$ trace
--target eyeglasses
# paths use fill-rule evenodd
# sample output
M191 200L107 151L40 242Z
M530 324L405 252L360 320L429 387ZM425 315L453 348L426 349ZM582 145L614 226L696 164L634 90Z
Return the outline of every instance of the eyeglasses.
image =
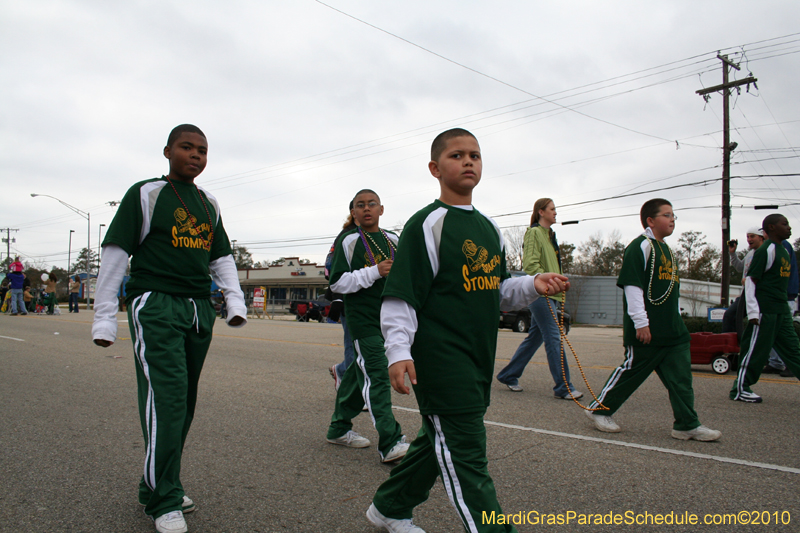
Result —
M379 203L375 201L371 201L367 203L361 202L354 204L354 208L357 209L362 210L366 208L364 207L369 207L370 209L374 209L378 207Z
M655 216L660 217L664 217L668 219L669 220L677 220L678 218L677 216L671 213L667 213L669 214L660 214Z

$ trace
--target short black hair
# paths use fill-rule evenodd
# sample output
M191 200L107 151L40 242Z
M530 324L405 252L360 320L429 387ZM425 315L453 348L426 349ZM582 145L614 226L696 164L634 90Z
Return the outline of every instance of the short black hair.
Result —
M641 223L644 229L648 229L647 218L655 218L662 206L667 205L672 206L671 202L662 198L655 198L644 203L640 211L640 217Z
M774 225L780 222L781 220L787 218L783 215L778 213L775 213L768 215L763 219L762 224L762 229L769 239L769 226Z
M374 191L370 189L363 189L359 191L358 191L353 198L353 199L350 204L350 209L352 210L354 205L355 199L356 198L360 195L364 193L370 193L375 195L378 199L378 200L380 204L380 198L378 194Z
M181 124L173 129L168 136L167 147L171 147L176 141L180 136L184 132L192 133L196 133L205 138L207 137L205 135L198 127L191 124Z
M431 148L431 161L437 161L446 147L447 141L453 138L464 136L468 136L471 137L477 141L477 138L470 132L461 128L452 128L454 129L447 130L439 134L432 143Z

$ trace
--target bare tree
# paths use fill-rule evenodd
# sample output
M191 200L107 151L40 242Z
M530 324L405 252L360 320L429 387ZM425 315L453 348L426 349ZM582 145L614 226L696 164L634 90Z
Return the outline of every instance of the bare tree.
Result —
M526 231L523 227L512 227L504 231L506 254L507 269L521 271L523 267L524 236Z

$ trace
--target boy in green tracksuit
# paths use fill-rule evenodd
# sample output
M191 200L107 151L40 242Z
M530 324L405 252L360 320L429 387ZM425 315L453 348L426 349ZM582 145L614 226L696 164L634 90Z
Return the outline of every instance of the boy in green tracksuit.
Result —
M342 236L335 246L330 278L332 292L344 295L345 312L356 355L355 363L347 368L337 391L334 413L327 434L327 442L361 449L370 445L370 441L352 430L352 419L360 413L365 405L379 434L378 450L383 463L400 460L409 447L392 412L391 391L387 369L387 361L380 329L380 298L388 275L394 261L398 237L394 234L379 228L379 218L384 213L378 194L366 189L358 192L353 200L352 214L358 226Z
M750 403L762 403L762 398L751 390L750 386L757 382L773 347L779 352L785 364L796 376L800 376L800 343L793 325L791 313L786 297L789 282L791 267L789 254L781 243L792 235L787 218L779 214L772 214L763 219L762 228L767 238L754 254L745 279L746 309L749 321L743 336L740 349L740 369L729 395L730 399Z
M433 142L429 170L440 183L441 197L415 214L405 226L399 243L401 254L394 263L383 294L381 320L392 387L400 393L409 394L404 375L409 375L423 418L423 426L404 458L378 490L366 514L370 522L391 532L425 533L411 521L413 508L426 500L436 478L440 476L465 529L470 532L517 531L510 525L482 522L482 512L501 514L494 486L487 469L486 434L483 418L489 403L497 339L499 310L523 307L542 294L555 294L567 287L567 278L553 273L511 278L506 270L503 237L497 225L472 207L472 189L480 182L482 167L480 148L475 137L464 129L443 131Z
M230 246L215 197L195 185L194 180L206 167L208 143L203 132L196 126L185 124L172 129L163 153L170 163L169 175L136 183L126 193L104 239L102 261L97 283L94 322L91 335L96 345L108 347L116 340L118 300L117 295L128 265L128 257L132 256L130 278L126 285L128 317L136 364L140 420L146 444L144 472L139 485L139 502L160 533L183 533L188 530L183 514L195 510L195 503L185 495L180 476L182 450L195 412L199 378L212 336L215 312L210 300L212 279L224 290L229 312L227 324L234 327L246 324L246 308Z
M617 285L624 290L623 303L623 333L625 352L625 361L613 371L598 398L585 413L601 432L619 432L620 428L611 417L654 370L668 391L674 417L672 437L681 440L713 441L720 438L721 433L701 425L694 407L690 354L690 335L680 315L679 302L679 283L674 255L664 239L673 233L676 219L670 202L664 199L651 199L643 205L640 212L640 220L646 231L626 247Z

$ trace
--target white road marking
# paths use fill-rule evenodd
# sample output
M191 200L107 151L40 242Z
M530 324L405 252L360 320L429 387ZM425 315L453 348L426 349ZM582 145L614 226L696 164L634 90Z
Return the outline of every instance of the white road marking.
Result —
M4 336L0 336L0 338L2 338L17 341L22 342L26 342L22 339L21 339L10 337Z
M698 453L620 441L554 431L484 420L486 425L494 426L523 431L527 431L545 435L560 437L625 447L668 454L716 461L726 463L796 474L800 474L800 469L786 466L756 462L740 459ZM418 409L393 406L394 409L411 412L419 413Z

